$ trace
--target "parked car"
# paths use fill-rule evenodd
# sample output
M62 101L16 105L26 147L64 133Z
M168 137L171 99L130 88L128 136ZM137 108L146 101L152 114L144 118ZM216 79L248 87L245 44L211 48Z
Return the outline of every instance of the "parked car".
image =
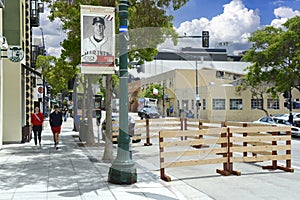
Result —
M281 126L291 126L291 135L294 136L300 136L300 118L299 121L299 127L293 126L290 123L286 117L282 115L281 117L263 117L258 120L253 122L253 123L264 124L274 125ZM285 134L285 132L283 133L277 133L280 134Z
M135 121L133 117L129 115L128 116L128 133L130 137L137 136L141 136L141 134L135 134ZM105 142L106 123L106 119L105 118L101 126L102 138ZM112 116L112 121L120 122L119 121L119 114L117 113L113 113ZM140 139L139 139L131 141L134 143L140 142L142 140ZM119 123L113 123L113 126L115 126L119 127ZM113 136L113 138L115 138L118 136ZM115 144L118 142L112 142Z
M296 132L296 128L299 130L300 130L300 118L296 119L294 121L293 127L291 133L292 136L298 136L296 137L300 136L300 131L297 131Z
M253 122L253 123L260 124L271 124L269 125L275 124L275 122L272 117L263 117L259 119Z
M138 112L138 116L142 119L147 118L159 118L160 116L156 107L145 107Z

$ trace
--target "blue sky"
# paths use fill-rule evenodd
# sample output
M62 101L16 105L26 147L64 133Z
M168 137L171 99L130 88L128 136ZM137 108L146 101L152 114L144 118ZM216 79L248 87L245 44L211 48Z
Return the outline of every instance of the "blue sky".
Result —
M210 37L210 47L213 48L222 43L232 44L232 50L244 50L249 47L248 38L252 32L267 25L271 25L275 27L279 27L290 18L299 15L300 17L300 0L189 0L188 3L177 11L167 11L175 17L173 23L175 29L179 35L199 35L204 30L209 31ZM58 21L50 22L47 17L50 13L48 8L45 13L41 15L41 22L44 32L47 51L50 55L59 56L61 49L60 43L66 36L65 32L61 30L61 22ZM183 47L194 47L198 48L201 43L199 40L190 39L181 39L176 47L171 41L167 41L158 48L164 49L179 49ZM37 28L33 30L35 37L41 37L41 31Z
M167 11L175 17L173 23L176 30L179 35L200 35L203 30L209 31L210 39L210 48L219 47L223 44L228 44L232 50L232 53L246 50L250 46L248 39L254 31L270 25L279 28L289 19L296 16L300 16L300 0L191 0L179 10L175 11ZM184 38L180 40L177 46L173 46L172 43L165 43L160 46L161 49L179 49L183 47L200 47L200 42L193 39Z
M175 27L179 27L180 23L185 21L189 21L203 17L210 19L215 16L220 15L223 11L223 5L231 2L231 0L190 0L186 5L179 10L170 12L175 18L173 22ZM271 22L275 17L274 13L274 9L280 7L287 7L292 8L295 10L300 9L300 0L242 0L242 1L246 8L251 9L258 11L262 25L266 25L271 23Z

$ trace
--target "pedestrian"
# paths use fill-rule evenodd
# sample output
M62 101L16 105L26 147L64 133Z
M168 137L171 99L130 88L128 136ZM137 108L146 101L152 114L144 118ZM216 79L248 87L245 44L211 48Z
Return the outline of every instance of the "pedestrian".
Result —
M49 120L51 128L53 134L54 144L55 148L58 149L59 139L59 135L61 131L61 126L63 121L62 118L63 117L61 111L60 113L59 108L56 104L54 107L54 111L50 114L50 118Z
M62 110L63 117L65 122L67 121L68 113L68 109L65 105Z
M44 116L40 111L39 107L35 107L35 112L31 115L31 119L32 129L34 134L34 138L35 146L37 146L37 140L39 141L39 145L41 148L41 136L43 128Z
M173 106L171 105L169 109L170 115L171 116L173 116Z

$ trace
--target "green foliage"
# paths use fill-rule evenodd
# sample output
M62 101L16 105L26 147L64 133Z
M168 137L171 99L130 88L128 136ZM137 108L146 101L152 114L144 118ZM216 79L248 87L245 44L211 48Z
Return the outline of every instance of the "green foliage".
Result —
M134 60L141 64L145 61L151 61L156 54L157 56L157 45L163 42L168 37L172 37L174 42L176 43L176 34L172 24L173 16L167 14L165 9L172 9L176 10L186 4L190 0L141 0L140 3L136 3L136 0L130 0L129 15L129 27L130 43L129 60L132 61ZM51 11L49 18L52 21L59 18L63 24L62 29L67 31L67 38L62 43L63 48L61 58L70 60L70 64L74 66L78 65L80 62L80 54L81 56L80 47L80 4L100 6L110 6L112 7L117 6L118 1L112 0L77 0L72 3L48 0L43 0L49 3ZM118 17L116 16L116 32L118 35L118 23L119 25ZM116 37L116 41L118 44L118 40Z
M300 15L287 21L284 25L283 29L269 26L259 30L255 31L249 39L253 44L252 48L243 56L243 60L253 63L248 69L248 73L246 79L250 87L254 88L263 85L267 88L267 92L271 93L274 97L279 92L289 91L293 88L297 88L300 92L300 83L299 79L300 75L300 68L299 64L300 58Z
M36 61L37 68L41 68L42 70L42 74L45 78L47 83L48 83L52 86L52 90L51 91L52 95L55 95L63 90L67 90L68 88L68 81L72 79L77 72L78 71L72 67L69 63L65 61L60 58L58 58L51 56L43 56L39 55L37 59L37 63Z
M152 84L145 89L147 90L142 91L139 95L139 97L153 98L158 99L162 99L163 95L162 86L159 84ZM158 95L153 94L153 90L156 89L158 90Z

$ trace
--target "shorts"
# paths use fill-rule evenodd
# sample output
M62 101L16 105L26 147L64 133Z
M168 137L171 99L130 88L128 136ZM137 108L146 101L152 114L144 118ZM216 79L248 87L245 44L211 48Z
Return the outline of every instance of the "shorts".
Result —
M57 126L59 127L51 127L52 132L53 134L58 133L58 135L61 131L61 126Z

